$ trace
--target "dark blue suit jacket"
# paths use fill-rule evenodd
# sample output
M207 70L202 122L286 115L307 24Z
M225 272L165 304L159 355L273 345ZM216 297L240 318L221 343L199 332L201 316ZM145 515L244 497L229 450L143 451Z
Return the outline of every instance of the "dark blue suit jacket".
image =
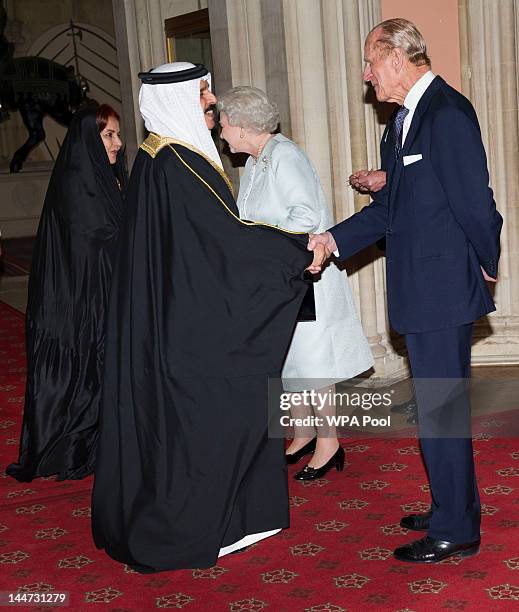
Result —
M385 236L388 304L390 323L395 330L403 334L443 329L471 322L496 309L481 272L480 265L493 277L497 276L502 219L496 208L489 182L486 157L475 112L469 101L437 75L418 103L400 157L396 159L392 122L388 123L381 146L382 167L387 173L387 184L375 197L375 201L351 217L330 229L338 246L340 259L345 259ZM402 165L404 156L422 154L422 159L406 166Z

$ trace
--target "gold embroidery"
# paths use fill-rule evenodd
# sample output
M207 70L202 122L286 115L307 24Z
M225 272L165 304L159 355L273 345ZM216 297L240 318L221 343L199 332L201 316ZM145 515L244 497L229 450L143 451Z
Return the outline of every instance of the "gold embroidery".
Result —
M170 137L165 137L151 132L145 140L139 147L149 154L153 159L165 145L178 144L196 153L205 159L219 173L226 183L232 195L234 196L232 184L226 173L212 160L199 150L191 145L182 141Z
M257 222L240 219L226 204L223 200L209 184L192 168L187 163L170 143L169 145L171 149L182 163L186 167L207 187L231 215L239 222L244 225L251 226L255 226L268 227L279 231L279 232L296 235L305 235L307 232L297 232L283 229L276 226L261 222Z

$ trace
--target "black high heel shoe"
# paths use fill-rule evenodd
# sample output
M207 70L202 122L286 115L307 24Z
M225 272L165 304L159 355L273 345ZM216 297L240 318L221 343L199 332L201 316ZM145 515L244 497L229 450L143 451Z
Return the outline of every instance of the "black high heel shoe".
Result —
M287 454L285 455L287 464L291 465L296 463L304 456L308 454L312 454L315 450L316 446L316 438L314 438L300 449L294 453Z
M305 468L294 475L294 479L303 481L314 480L320 478L326 474L331 468L335 466L336 470L340 472L344 470L345 456L345 451L340 445L339 447L333 456L329 460L329 461L319 468L313 468L308 465Z

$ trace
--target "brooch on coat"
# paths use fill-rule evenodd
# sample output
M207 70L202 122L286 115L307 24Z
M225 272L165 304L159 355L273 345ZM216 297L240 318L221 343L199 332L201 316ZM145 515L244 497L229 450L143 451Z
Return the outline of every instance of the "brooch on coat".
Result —
M253 166L256 167L259 163L261 160L262 164L262 171L264 172L266 171L269 160L270 159L266 156L261 157L263 158L254 158L253 162Z

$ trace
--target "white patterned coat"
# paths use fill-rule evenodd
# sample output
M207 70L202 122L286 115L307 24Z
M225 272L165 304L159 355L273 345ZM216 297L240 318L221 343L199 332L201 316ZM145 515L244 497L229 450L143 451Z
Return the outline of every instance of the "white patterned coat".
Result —
M314 284L316 311L316 321L297 323L282 372L284 389L288 391L298 391L314 388L321 388L330 384L351 378L369 369L373 364L372 354L362 329L346 274L331 261ZM269 140L256 163L253 157L248 158L241 181L238 203L241 218L268 223L287 230L315 233L324 231L335 224L315 169L306 155L296 144L282 135L278 134Z

